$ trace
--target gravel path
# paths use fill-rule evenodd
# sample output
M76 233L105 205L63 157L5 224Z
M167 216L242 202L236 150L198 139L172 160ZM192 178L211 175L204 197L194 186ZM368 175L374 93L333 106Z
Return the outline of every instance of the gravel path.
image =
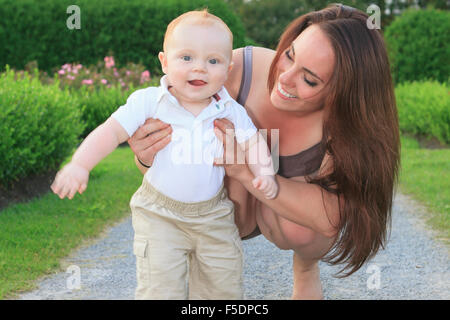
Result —
M395 200L391 236L386 249L379 252L377 256L349 278L339 279L332 277L339 269L320 262L321 276L325 299L335 300L346 299L450 299L450 274L449 249L436 239L436 234L425 225L421 216L421 208L406 196L398 194ZM130 216L105 232L94 244L79 249L62 262L62 272L41 279L36 290L23 294L18 298L23 300L34 299L133 299L136 282L135 271L135 259L132 253L133 233ZM245 299L289 299L292 288L292 252L280 250L262 236L243 242L245 258L244 277ZM81 273L81 289L68 289L67 283L74 275L65 272L69 266L78 266ZM73 286L74 282L69 282L69 286Z

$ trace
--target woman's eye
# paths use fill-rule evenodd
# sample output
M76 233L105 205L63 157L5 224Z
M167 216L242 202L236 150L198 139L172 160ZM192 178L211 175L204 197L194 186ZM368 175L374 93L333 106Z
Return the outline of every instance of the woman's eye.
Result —
M286 52L285 50L285 54L288 59L292 61L293 61L292 57L290 55L290 50L289 48Z
M310 86L313 87L317 85L317 83L313 82L310 81L305 78L307 77L304 77L304 81Z
M181 58L185 61L190 61L191 59L191 57L189 56L184 56Z
M218 60L217 59L211 59L208 61L212 64L214 64L218 63Z
M318 83L314 82L309 81L304 75L304 80L309 86L313 87L317 85L317 84ZM291 56L290 53L290 49L288 49L285 53L286 56L289 60L294 61Z

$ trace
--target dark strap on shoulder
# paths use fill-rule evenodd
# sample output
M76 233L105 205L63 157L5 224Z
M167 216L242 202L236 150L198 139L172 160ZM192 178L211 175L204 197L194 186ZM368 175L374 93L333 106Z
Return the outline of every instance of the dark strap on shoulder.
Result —
M244 106L248 96L251 84L252 76L252 46L245 46L243 54L243 69L241 83L238 95L236 101L243 106Z

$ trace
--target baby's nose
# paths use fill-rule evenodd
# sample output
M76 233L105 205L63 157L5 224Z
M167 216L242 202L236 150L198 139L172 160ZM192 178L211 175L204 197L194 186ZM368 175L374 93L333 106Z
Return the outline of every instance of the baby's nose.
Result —
M206 71L206 67L204 62L202 61L198 61L194 64L193 69L193 71L201 72L205 72Z

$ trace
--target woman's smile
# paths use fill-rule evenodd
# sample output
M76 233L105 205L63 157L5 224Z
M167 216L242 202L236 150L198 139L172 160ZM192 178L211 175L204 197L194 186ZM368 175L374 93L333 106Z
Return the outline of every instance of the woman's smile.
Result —
M293 99L298 98L298 97L289 93L284 90L283 89L280 83L278 81L277 86L277 92L281 98L288 100L289 99Z

